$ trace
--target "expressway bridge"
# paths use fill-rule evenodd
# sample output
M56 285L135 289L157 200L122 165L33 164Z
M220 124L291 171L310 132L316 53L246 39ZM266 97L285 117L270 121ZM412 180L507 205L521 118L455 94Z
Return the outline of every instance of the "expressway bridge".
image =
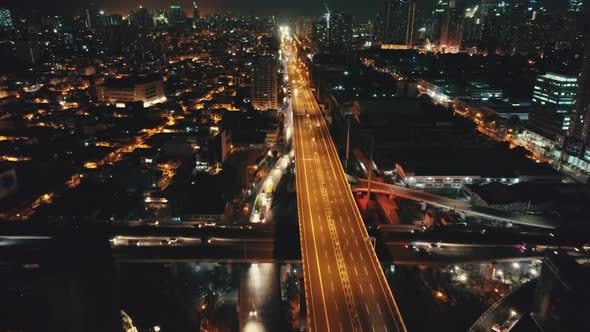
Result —
M396 185L375 181L371 181L371 192L381 194L395 196L428 204L434 206L458 212L469 216L518 225L528 226L549 229L556 229L555 222L547 218L535 215L505 211L484 207L473 206L468 202L461 200L454 199L427 192ZM356 183L351 186L353 192L368 192L368 181L364 179L357 179Z
M6 223L0 233L0 262L16 262L23 264L38 262L42 257L78 247L81 251L94 251L105 250L101 253L116 262L168 262L172 261L253 262L296 262L301 260L299 246L288 245L289 249L284 248L277 236L281 236L272 225L249 226L188 228L160 226L130 226L97 224L80 227L60 226L32 227L28 224L16 223ZM590 244L587 240L575 234L551 235L545 232L527 233L488 232L447 230L409 231L403 227L382 225L376 231L379 260L394 264L436 264L495 261L504 260L517 260L540 256L543 250L584 248ZM408 246L427 249L428 253L424 251L408 250ZM76 255L78 251L71 251L71 255Z

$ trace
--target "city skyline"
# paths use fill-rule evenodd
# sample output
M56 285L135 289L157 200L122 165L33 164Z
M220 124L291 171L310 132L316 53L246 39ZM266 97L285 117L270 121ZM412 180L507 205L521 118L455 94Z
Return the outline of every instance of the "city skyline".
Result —
M351 1L147 1L142 4L106 0L95 5L59 0L52 10L38 0L0 9L0 269L2 273L0 331L166 332L173 331L243 331L506 332L511 330L533 332L590 331L590 239L590 102L585 90L590 79L590 34L586 23L590 12L577 0L557 9L554 0L439 0L427 11L413 0Z
M325 1L307 0L297 1L297 6L291 1L277 0L252 0L248 1L234 0L198 0L198 4L204 14L211 14L223 11L230 11L239 15L254 16L268 16L273 15L286 16L301 15L318 16L325 12L325 4L336 9L342 10L346 13L353 13L360 18L373 18L377 11L377 5L384 0L370 0L361 2L353 0L337 1ZM70 15L85 9L93 4L110 14L115 13L126 15L132 10L137 9L140 5L151 10L164 9L172 5L179 5L190 14L192 7L192 0L147 0L143 1L87 0L83 1L65 0L58 0L50 5L46 1L36 0L30 0L22 3L9 3L0 5L7 8L17 10L32 10L46 11L54 15ZM436 0L416 0L417 6L425 6ZM469 3L476 0L465 0Z

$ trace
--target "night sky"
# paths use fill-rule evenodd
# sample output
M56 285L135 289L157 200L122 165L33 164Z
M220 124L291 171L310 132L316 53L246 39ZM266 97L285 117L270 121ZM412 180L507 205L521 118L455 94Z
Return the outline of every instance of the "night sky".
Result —
M192 0L186 0L76 0L0 0L0 7L7 7L11 9L27 10L36 9L52 14L58 14L67 15L78 10L89 7L91 3L95 2L99 9L104 9L108 14L115 12L126 15L132 8L142 5L151 10L168 7L174 4L180 4L190 16L192 9ZM199 6L205 14L223 10L227 10L237 14L248 15L272 15L283 16L304 14L309 15L319 15L324 12L324 0L198 0ZM378 0L327 0L329 6L360 17L374 17ZM434 0L417 0L420 5Z

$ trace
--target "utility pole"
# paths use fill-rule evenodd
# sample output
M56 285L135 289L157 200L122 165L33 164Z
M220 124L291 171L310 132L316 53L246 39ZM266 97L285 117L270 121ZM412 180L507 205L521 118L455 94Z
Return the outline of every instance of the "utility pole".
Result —
M368 196L368 200L370 200L371 195L371 191L372 171L373 158L374 142L374 137L372 134L371 138L370 147L370 154L368 172L368 188L367 192Z

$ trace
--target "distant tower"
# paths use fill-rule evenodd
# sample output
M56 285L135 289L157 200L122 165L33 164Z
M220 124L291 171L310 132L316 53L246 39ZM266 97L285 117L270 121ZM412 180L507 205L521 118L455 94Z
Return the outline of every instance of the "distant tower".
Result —
M193 1L193 11L192 16L193 20L198 20L200 17L200 12L197 4L196 1Z
M193 29L196 29L198 25L198 21L200 20L200 11L196 2L197 1L193 1L193 6L192 19L192 23Z
M387 44L392 44L412 46L412 42L414 31L415 9L416 5L415 0L385 0L380 3L375 21L375 40L380 43Z
M463 3L455 4L452 0L444 13L440 28L439 46L442 51L446 53L456 53L461 49L465 15L465 7Z

